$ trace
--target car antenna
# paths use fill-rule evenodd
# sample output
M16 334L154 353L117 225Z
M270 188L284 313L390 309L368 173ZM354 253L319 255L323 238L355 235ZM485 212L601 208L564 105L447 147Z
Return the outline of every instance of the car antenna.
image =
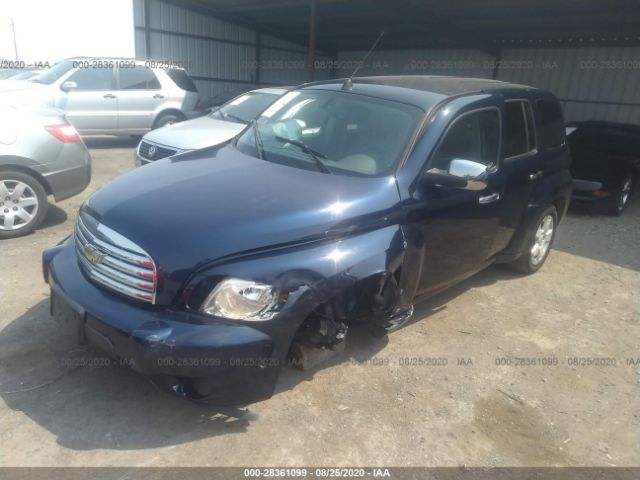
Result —
M348 91L352 90L352 79L356 74L372 52L377 46L379 42L386 32L382 31L359 65L357 65L355 69L351 75L345 81L342 86L342 90L348 90Z

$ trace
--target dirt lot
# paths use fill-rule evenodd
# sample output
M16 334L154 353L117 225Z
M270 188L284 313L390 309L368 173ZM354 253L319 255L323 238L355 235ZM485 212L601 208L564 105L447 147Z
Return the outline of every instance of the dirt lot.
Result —
M68 359L101 355L75 350L48 315L48 290L41 277L41 251L70 233L81 201L111 178L132 168L132 141L95 139L89 143L94 161L94 178L86 193L52 207L44 228L28 237L2 242L0 250L0 465L138 466L191 465L383 465L387 466L504 465L639 465L640 434L640 200L621 219L574 212L563 222L550 257L539 274L523 278L495 266L453 289L418 306L415 322L383 339L353 330L346 352L328 365L308 373L286 369L273 399L241 409L218 409L164 395L143 377L118 366L70 368ZM446 366L406 366L405 357L444 358ZM605 365L589 366L591 358L604 359Z

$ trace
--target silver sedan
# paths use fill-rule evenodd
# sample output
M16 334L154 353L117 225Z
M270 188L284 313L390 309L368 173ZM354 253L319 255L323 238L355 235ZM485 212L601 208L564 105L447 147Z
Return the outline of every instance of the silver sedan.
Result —
M70 125L60 111L46 108L29 108L13 106L1 101L0 106L0 239L11 238L27 234L35 230L45 217L48 207L48 196L52 195L57 202L84 191L89 183L91 175L91 161L89 152L74 127Z
M191 120L178 123L154 130L144 135L135 152L135 165L140 166L170 156L189 151L204 148L221 144L230 140L243 130L254 119L282 95L287 92L290 87L257 89L243 94L214 109L210 114Z

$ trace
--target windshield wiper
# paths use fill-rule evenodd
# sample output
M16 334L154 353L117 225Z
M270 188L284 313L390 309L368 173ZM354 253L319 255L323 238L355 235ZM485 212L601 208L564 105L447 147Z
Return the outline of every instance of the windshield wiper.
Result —
M246 124L250 123L247 120L235 115L224 112L223 114L225 118L228 118L240 123Z
M289 143L298 147L304 152L308 154L314 161L318 167L320 171L329 174L333 173L329 167L323 162L322 162L321 158L325 159L329 158L326 155L313 149L301 141L289 139L288 138L276 135L275 138L277 140L284 143Z
M257 119L253 118L250 123L254 131L254 139L257 152L260 159L264 159L264 153L263 155L264 150L263 145L261 134L258 127Z

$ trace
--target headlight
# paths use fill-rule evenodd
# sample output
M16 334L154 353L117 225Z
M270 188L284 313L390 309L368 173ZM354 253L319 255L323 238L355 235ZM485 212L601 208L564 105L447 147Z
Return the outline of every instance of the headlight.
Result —
M279 302L278 293L272 286L245 280L230 278L222 281L212 290L201 306L201 312L211 315L232 319L261 321L271 319L277 312L276 308Z

